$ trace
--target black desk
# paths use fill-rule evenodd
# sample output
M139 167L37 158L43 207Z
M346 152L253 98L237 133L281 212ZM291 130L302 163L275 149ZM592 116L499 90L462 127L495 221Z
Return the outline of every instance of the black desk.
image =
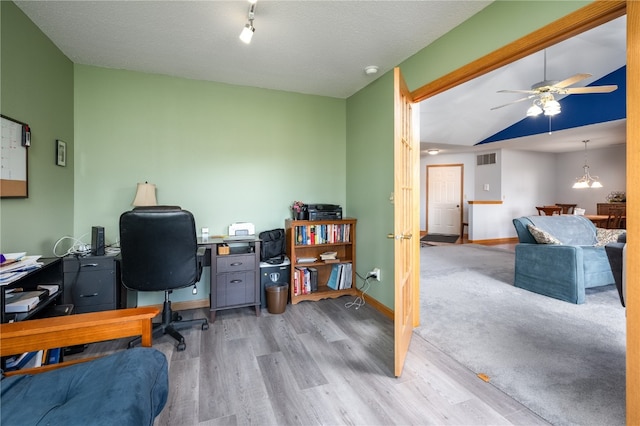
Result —
M42 315L44 310L51 307L55 303L61 303L63 291L63 282L62 263L61 258L42 258L38 261L44 264L43 266L30 272L26 275L11 283L3 286L0 292L1 322L4 323L12 319L16 321L20 321ZM54 284L59 286L59 291L39 303L37 307L28 312L14 313L5 313L5 302L6 304L5 290L12 288L21 288L25 291L36 290L39 284Z

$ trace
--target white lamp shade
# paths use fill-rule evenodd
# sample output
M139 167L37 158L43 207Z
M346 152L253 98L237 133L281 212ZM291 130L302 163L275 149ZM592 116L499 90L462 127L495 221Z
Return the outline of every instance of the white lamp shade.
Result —
M135 197L132 203L133 206L153 206L157 205L156 192L156 186L147 182L143 183L138 183Z
M539 106L534 104L527 110L527 116L537 116L543 112L543 111Z

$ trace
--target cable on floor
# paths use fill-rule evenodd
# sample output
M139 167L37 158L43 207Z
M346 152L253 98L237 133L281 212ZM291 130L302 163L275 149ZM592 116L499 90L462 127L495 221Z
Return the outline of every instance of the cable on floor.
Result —
M356 272L356 274L359 278L363 280L363 286L357 289L361 291L361 295L357 297L352 301L345 303L345 307L348 308L355 306L356 310L365 305L365 293L369 290L371 285L369 281L370 276L364 278Z

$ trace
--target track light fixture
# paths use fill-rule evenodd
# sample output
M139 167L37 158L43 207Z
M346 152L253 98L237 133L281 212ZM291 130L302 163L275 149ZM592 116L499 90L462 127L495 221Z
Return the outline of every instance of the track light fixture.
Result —
M255 29L253 23L255 15L255 11L257 0L249 0L250 4L248 12L248 23L244 27L239 37L241 41L247 44L251 42Z

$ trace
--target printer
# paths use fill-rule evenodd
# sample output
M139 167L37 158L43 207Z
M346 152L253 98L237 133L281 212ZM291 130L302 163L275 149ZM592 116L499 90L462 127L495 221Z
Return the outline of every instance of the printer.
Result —
M310 221L331 220L342 219L342 207L338 205L330 204L308 204L307 207L308 217Z

